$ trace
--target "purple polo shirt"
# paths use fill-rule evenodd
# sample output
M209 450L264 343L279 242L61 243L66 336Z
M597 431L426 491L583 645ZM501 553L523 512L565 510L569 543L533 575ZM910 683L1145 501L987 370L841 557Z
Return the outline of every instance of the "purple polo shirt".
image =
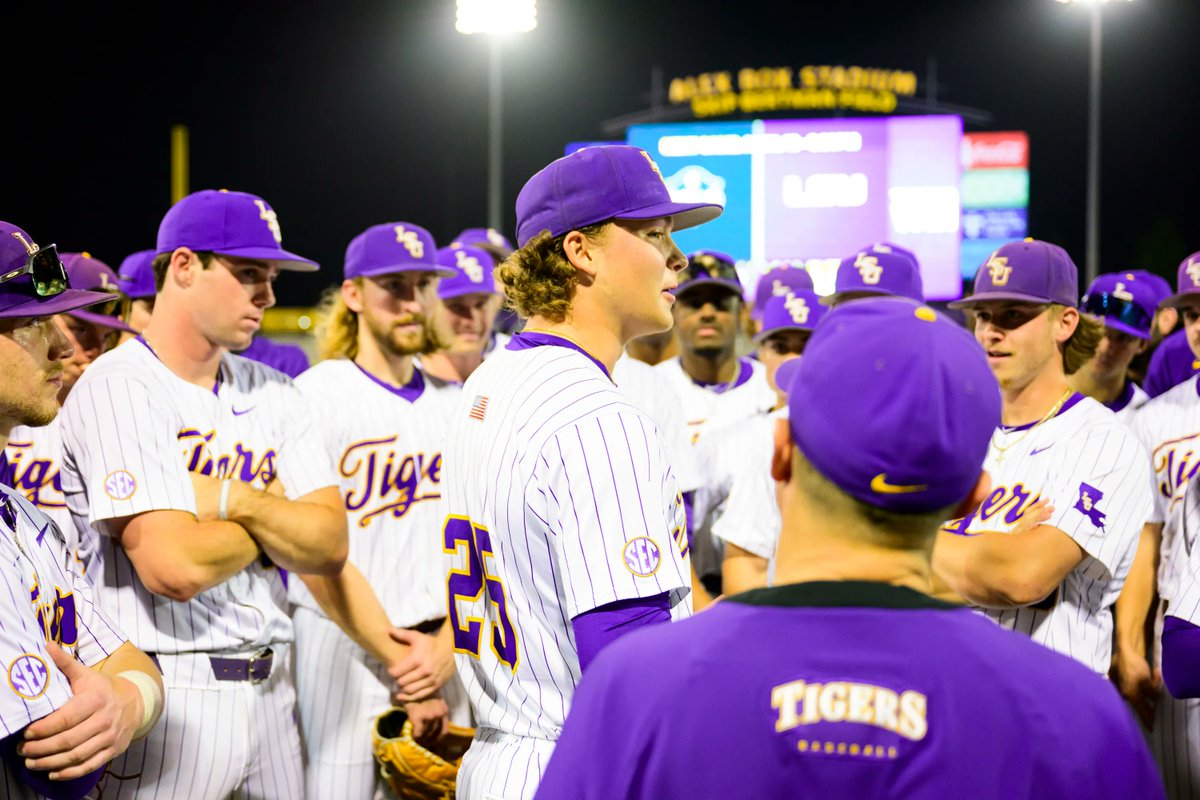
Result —
M630 634L602 651L582 680L536 797L593 800L696 798L1005 798L1162 798L1163 787L1138 726L1113 687L1088 669L962 607L945 604L909 589L859 582L793 584L729 597L691 619Z

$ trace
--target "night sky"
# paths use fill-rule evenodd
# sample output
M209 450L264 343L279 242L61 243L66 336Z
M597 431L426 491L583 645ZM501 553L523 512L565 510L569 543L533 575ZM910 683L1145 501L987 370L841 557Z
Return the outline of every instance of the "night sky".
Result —
M191 17L161 4L148 13L96 3L83 10L50 4L4 29L6 119L0 217L65 250L87 250L115 267L128 252L153 246L158 222L170 203L170 126L181 122L191 129L191 190L228 187L265 196L279 214L286 247L323 263L322 273L285 276L278 286L281 305L311 304L322 287L340 280L344 245L367 225L401 219L426 226L442 244L463 228L486 224L487 42L454 32L454 0L357 0L337 3L219 2L188 4ZM923 84L929 58L936 59L940 100L992 112L991 130L1027 130L1031 139L1031 234L1064 245L1082 267L1084 260L1088 74L1088 8L1045 0L948 0L944 2L706 3L539 0L539 27L504 46L506 235L513 236L512 202L524 180L575 140L602 139L604 121L647 108L654 67L666 77L745 67L844 64L916 71ZM1105 10L1102 148L1102 271L1144 267L1172 277L1179 260L1200 247L1200 55L1200 3L1190 0L1113 1Z

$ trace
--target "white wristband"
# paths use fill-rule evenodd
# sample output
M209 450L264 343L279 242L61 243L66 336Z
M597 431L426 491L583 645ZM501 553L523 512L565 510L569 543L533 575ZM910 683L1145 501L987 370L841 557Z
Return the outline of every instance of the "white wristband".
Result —
M133 739L139 739L146 735L156 722L162 707L163 698L162 691L158 684L150 675L138 670L127 670L119 673L114 677L122 678L130 682L139 690L143 703L143 717L141 723L133 735Z
M219 498L218 516L220 520L228 520L228 503L232 479L227 478L222 481Z

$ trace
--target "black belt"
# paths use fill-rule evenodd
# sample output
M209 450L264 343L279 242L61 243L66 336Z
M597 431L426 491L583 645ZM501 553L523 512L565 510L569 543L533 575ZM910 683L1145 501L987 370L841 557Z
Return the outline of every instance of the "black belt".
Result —
M208 656L215 680L220 681L249 682L255 684L264 682L271 675L274 654L272 648L266 648L246 658L221 657L212 655ZM147 654L159 669L161 674L162 668L156 653Z
M436 634L445 622L445 617L426 621L408 628L411 630L430 635Z

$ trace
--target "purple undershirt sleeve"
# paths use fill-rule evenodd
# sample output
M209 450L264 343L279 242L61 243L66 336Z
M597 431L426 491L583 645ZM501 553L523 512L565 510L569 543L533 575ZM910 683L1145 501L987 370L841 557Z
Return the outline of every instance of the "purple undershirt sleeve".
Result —
M1164 621L1162 637L1162 674L1164 683L1172 696L1179 699L1200 697L1200 628L1176 617L1167 616Z
M17 752L16 748L23 740L24 729L3 739L0 743L0 755L7 766L9 773L22 783L50 800L81 800L97 785L105 770L106 764L81 777L69 780L49 780L47 772L32 771L25 767L24 760Z
M691 550L693 538L693 516L694 500L695 490L691 491L686 491L682 493L685 513L685 527L689 551Z
M598 653L605 647L622 636L646 626L671 622L669 593L663 593L652 597L623 600L604 605L574 617L572 621L581 669L585 670Z

